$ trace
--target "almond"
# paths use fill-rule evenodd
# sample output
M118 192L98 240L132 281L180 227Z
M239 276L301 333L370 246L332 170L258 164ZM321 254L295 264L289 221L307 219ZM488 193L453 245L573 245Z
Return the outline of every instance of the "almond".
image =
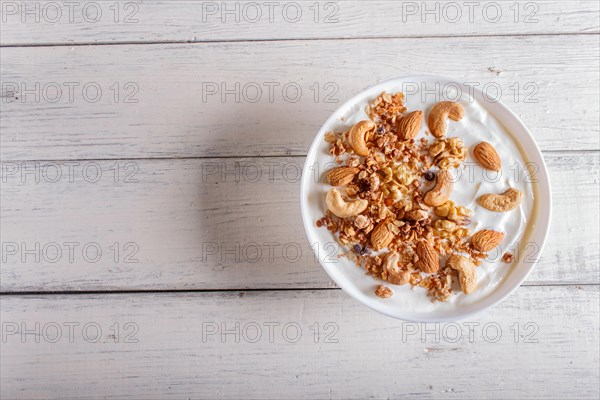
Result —
M354 178L356 174L360 171L358 168L341 166L341 167L333 168L327 172L327 180L331 186L343 186L349 184Z
M483 168L494 171L501 171L501 160L496 150L490 143L486 142L482 142L474 147L473 153L476 159Z
M426 242L422 241L417 243L416 248L416 254L418 258L416 262L415 261L415 266L425 273L434 273L438 271L440 266L439 261L439 257L437 253L433 247Z
M396 128L398 137L402 140L407 140L412 139L416 137L421 127L422 123L423 115L422 111L414 111L403 116L398 122Z
M487 252L492 250L498 246L503 239L505 235L503 232L499 232L491 230L481 230L474 234L471 239L472 244L475 249L482 252Z
M371 234L370 238L372 246L374 250L378 251L388 246L394 238L394 234L389 230L387 221L382 221L374 228Z

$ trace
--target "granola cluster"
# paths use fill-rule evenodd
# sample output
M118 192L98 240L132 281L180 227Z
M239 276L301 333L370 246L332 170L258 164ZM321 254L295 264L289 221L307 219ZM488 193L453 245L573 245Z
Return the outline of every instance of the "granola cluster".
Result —
M358 124L344 132L328 132L324 138L330 145L329 152L340 166L328 172L327 178L333 188L328 194L326 215L316 222L318 227L326 227L345 246L351 249L346 255L353 260L370 275L393 284L407 284L426 288L430 297L435 300L446 301L452 293L452 279L462 280L467 272L450 266L440 267L440 259L458 253L464 254L473 265L480 265L487 254L472 245L470 227L472 211L448 199L450 193L444 193L443 187L433 195L427 192L436 181L433 191L440 185L441 175L450 169L460 167L467 157L467 149L459 137L448 137L399 139L416 134L421 126L421 116L412 115L410 121L401 120L408 117L404 93L382 93L365 108L370 120L357 128ZM383 298L390 297L394 292L380 284L376 294ZM365 157L357 155L367 149Z

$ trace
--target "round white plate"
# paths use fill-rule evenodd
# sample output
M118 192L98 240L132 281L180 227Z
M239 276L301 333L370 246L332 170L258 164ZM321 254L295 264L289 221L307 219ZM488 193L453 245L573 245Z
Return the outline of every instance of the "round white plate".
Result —
M324 269L340 288L362 303L379 312L398 319L427 322L456 320L465 318L488 308L504 299L524 281L535 265L540 256L548 233L551 214L551 195L548 173L541 153L531 134L517 116L496 98L499 94L492 85L493 90L481 91L474 85L466 85L447 78L432 76L412 76L390 80L374 86L356 95L336 110L320 129L310 148L303 171L301 190L301 203L303 223L311 246ZM350 250L339 245L334 236L325 227L317 228L315 222L325 214L325 194L330 187L322 180L323 172L335 165L333 156L328 153L329 144L324 141L324 134L330 131L343 131L359 120L367 118L363 106L384 91L390 93L402 91L406 94L408 110L421 109L425 111L425 122L432 103L445 100L458 101L465 107L465 120L471 112L477 113L478 129L483 129L479 140L488 140L498 144L501 157L508 152L525 164L534 166L529 175L516 172L513 178L511 166L503 166L503 184L485 187L488 192L501 193L506 186L519 187L527 193L524 201L526 208L521 207L520 216L525 221L527 229L505 246L516 255L514 263L506 264L499 261L499 256L492 262L480 266L485 273L485 279L474 294L464 295L458 290L451 302L433 302L426 297L425 289L396 286L366 275L364 270L347 258L338 256ZM393 288L395 296L382 300L373 293L378 283ZM460 125L451 121L447 136L461 136ZM473 142L473 138L464 142L469 148L468 161L473 161L471 150ZM470 208L477 207L474 198Z

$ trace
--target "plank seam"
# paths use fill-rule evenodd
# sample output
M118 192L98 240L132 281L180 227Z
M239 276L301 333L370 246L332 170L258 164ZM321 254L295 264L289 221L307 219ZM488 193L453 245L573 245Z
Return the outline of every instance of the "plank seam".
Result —
M451 36L443 35L396 36L354 37L333 37L303 38L253 39L239 40L241 39L198 40L194 41L190 40L139 41L126 41L110 42L106 41L92 42L82 42L68 43L60 42L36 44L30 43L0 44L0 48L54 47L95 46L145 45L191 44L246 43L312 41L369 40L402 39L437 39L480 38L509 37L516 38L539 37L572 36L587 36L600 35L600 31L592 32L568 32L554 33L550 32L542 33L501 34L465 35L455 35Z
M147 294L186 293L208 293L231 292L278 292L301 291L333 291L337 290L341 291L342 289L338 287L331 287L329 288L280 288L260 289L256 288L246 289L241 288L223 289L169 289L163 290L159 289L119 290L114 290L66 291L27 291L5 292L0 292L0 297L23 296L50 295L54 296L67 295L126 294ZM518 287L600 287L600 283L558 283L554 284L523 284Z
M248 159L271 158L303 158L307 156L307 154L302 154L276 155L270 154L268 155L250 155L228 156L192 156L170 157L145 157L99 158L87 158L83 159L79 158L73 159L11 159L7 160L1 159L0 162L5 163L22 163L45 162L77 162L100 161L151 161L158 160L162 161L167 160L192 160L215 159ZM565 150L542 150L542 154L563 154L567 155L600 153L600 147L599 149Z

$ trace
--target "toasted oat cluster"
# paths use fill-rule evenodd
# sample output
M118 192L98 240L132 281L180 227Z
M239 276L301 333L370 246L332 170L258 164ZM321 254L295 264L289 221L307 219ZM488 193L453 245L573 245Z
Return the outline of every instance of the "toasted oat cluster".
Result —
M383 298L389 298L389 297L393 296L393 292L389 287L382 285L378 285L375 290L375 293L378 297Z
M472 235L469 226L474 212L450 200L454 183L449 170L461 167L467 156L467 149L459 137L445 137L447 119L459 121L464 114L463 106L454 102L438 102L429 113L428 124L429 132L417 140L423 121L423 112L419 110L407 112L404 93L383 93L367 106L366 112L370 119L359 122L345 131L327 133L324 138L330 145L329 151L339 166L326 172L327 180L332 187L326 197L327 213L315 223L320 227L325 227L336 236L339 243L351 250L345 254L366 270L367 274L392 284L425 287L433 300L446 301L452 293L452 283L455 278L465 294L471 293L476 287L476 270L489 251L498 246L504 237L504 233L485 229ZM510 189L502 194L487 194L478 200L482 206L493 211L504 212L516 208L522 196L518 190ZM500 158L490 144L483 141L473 150L477 160L484 168L499 170ZM387 286L380 285L375 292L378 297L387 298L394 294Z

